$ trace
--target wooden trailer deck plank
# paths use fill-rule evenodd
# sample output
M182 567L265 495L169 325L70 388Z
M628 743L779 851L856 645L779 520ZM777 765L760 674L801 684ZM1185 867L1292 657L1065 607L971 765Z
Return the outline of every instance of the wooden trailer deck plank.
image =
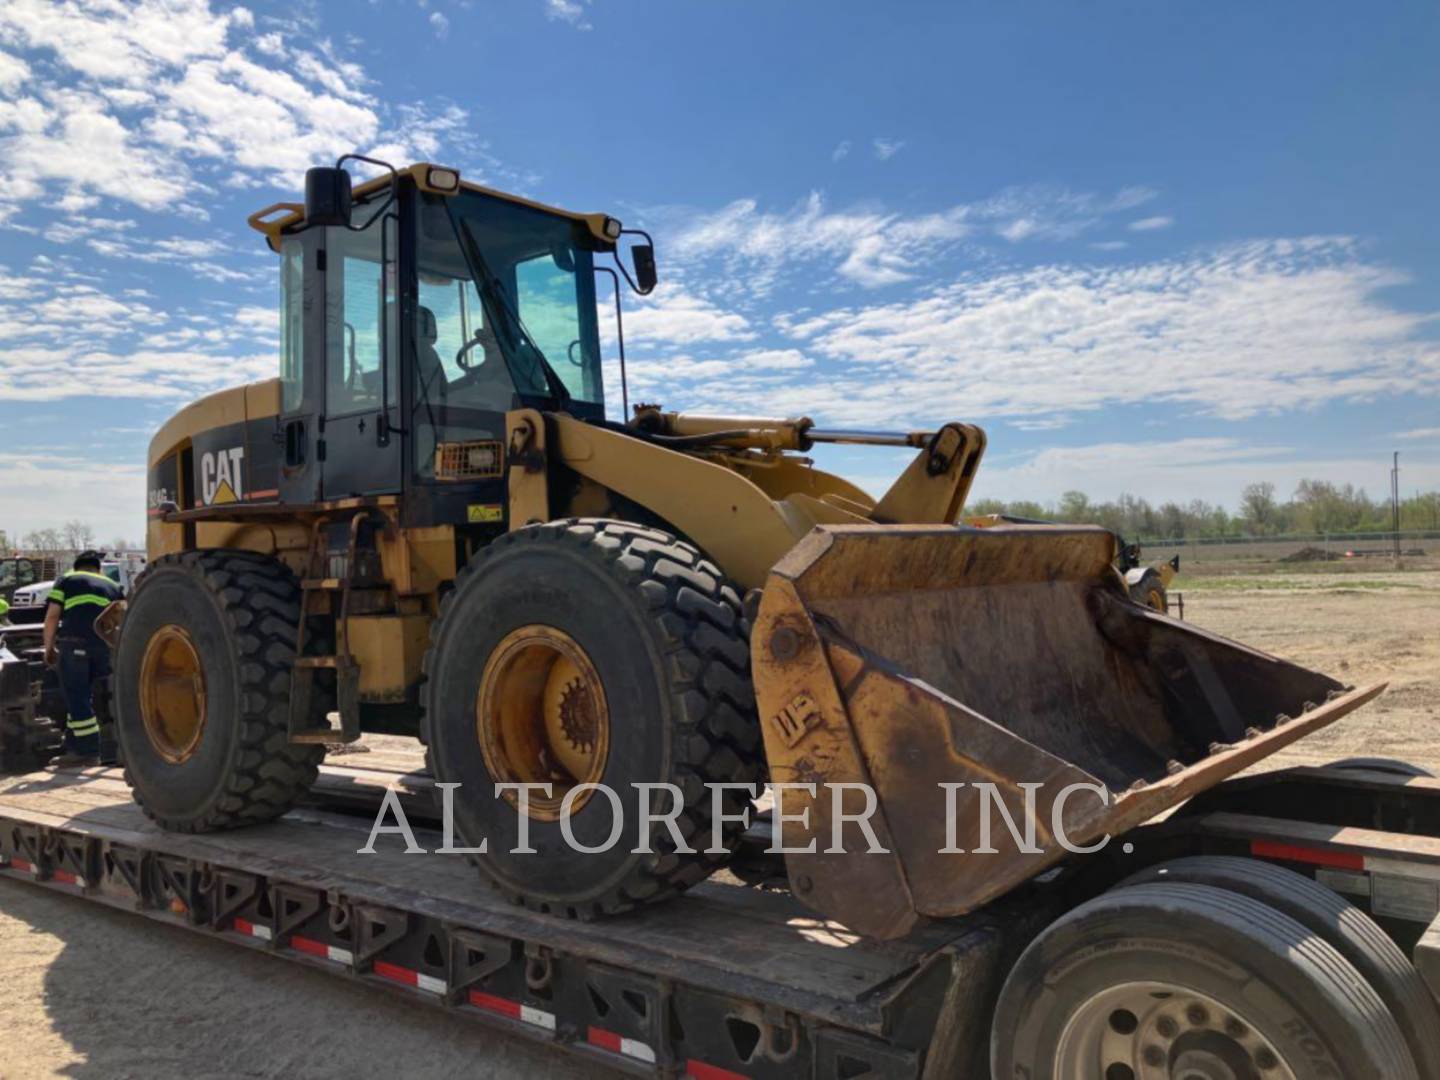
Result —
M536 914L512 905L486 886L461 856L405 855L399 836L380 837L373 856L357 853L371 832L365 819L302 807L273 824L198 836L161 832L132 801L126 786L107 770L92 770L93 775L50 772L0 778L0 817L75 830L186 857L219 862L275 877L335 889L353 898L424 913L475 928L546 943L595 960L662 975L868 1028L879 1024L877 990L912 970L920 961L967 930L963 923L934 924L901 942L867 941L806 911L794 899L733 884L707 882L675 901L590 924ZM441 844L438 832L416 827L418 842L432 851Z

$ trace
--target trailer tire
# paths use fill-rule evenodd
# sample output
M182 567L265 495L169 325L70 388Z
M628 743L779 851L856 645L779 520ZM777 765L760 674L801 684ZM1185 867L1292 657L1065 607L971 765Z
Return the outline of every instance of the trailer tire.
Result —
M1393 758L1356 756L1329 763L1323 767L1346 770L1367 771L1386 773L1393 775L1407 777L1434 778L1435 774L1430 770L1405 760Z
M755 786L762 776L762 751L749 668L748 630L738 592L696 548L664 531L614 520L568 519L517 529L487 546L460 572L434 623L424 666L422 737L435 780L463 785L453 798L456 829L468 847L486 843L487 853L471 861L509 898L536 910L580 918L617 912L676 895L725 864L745 826L726 820L720 831L720 851L709 853L712 842L712 781ZM506 746L530 743L519 735L497 739L489 729L502 725L488 705L489 687L504 680L504 659L517 649L556 650L579 671L579 684L595 697L585 716L599 715L604 735L587 740L589 773L567 779L604 785L622 796L622 839L601 853L578 852L564 837L557 806L531 803L528 821L512 800L495 795L495 783L535 781L527 761L511 761ZM638 783L675 785L683 805L675 823L691 852L680 850L665 826L652 821L644 845L635 827ZM574 808L569 823L578 842L596 848L613 833L615 809L599 790ZM754 794L730 789L719 794L726 815L741 813ZM518 709L537 727L553 720L538 696ZM671 809L666 792L654 791L649 805L656 814ZM534 854L516 853L522 821ZM538 761L553 760L557 751L540 749Z
M284 814L312 786L324 748L288 743L288 708L300 604L300 585L291 570L274 558L240 549L193 550L154 560L137 582L114 657L111 701L125 778L142 810L165 830L201 832L266 821ZM196 694L198 719L185 746L168 725L169 717L152 698L150 713L141 712L141 681L157 641L171 641L179 658L192 657L203 696ZM167 659L151 660L156 668Z
M1244 895L1285 914L1330 943L1378 993L1406 1037L1422 1077L1440 1077L1440 1010L1424 981L1401 949L1366 913L1331 890L1294 871L1256 859L1221 856L1193 856L1155 865L1121 882L1122 886L1159 882L1180 882L1213 886Z
M1267 1075L1266 1057L1276 1058L1297 1078L1381 1076L1395 1080L1413 1080L1419 1076L1398 1024L1377 993L1337 950L1295 920L1247 896L1202 884L1168 883L1119 887L1074 909L1047 928L1026 949L1005 982L996 1009L992 1038L992 1070L997 1080L1039 1080L1148 1075L1167 1065L1186 1075L1210 1075L1201 1069L1221 1061L1236 1075ZM1200 1058L1182 1070L1180 1057Z

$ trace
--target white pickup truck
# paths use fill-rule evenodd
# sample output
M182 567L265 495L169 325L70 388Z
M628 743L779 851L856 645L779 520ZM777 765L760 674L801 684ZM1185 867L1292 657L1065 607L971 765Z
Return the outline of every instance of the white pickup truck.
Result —
M8 616L13 623L37 623L43 621L48 595L55 583L52 579L15 589ZM140 555L123 555L114 557L108 557L102 561L101 571L121 586L123 593L128 595L136 578L145 565L145 558Z

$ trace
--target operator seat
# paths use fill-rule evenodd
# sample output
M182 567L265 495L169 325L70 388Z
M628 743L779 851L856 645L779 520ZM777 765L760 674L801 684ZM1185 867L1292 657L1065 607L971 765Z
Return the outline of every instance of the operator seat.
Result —
M423 400L427 395L432 402L444 402L448 395L448 382L442 361L435 346L438 336L437 322L432 309L418 305L417 328L417 350L416 359L420 390L419 397Z

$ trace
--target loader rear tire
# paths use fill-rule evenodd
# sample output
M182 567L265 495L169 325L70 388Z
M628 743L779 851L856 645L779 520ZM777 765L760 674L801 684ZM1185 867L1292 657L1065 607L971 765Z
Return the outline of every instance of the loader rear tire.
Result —
M136 583L115 655L112 705L125 778L142 810L165 830L202 832L266 821L285 813L313 784L324 748L287 742L290 679L300 608L300 587L294 575L279 561L257 553L223 549L192 551L156 559Z
M1395 1019L1376 992L1333 946L1290 917L1248 897L1211 886L1177 883L1118 888L1078 907L1051 925L1027 948L1008 977L997 1004L992 1034L992 1069L997 1080L1073 1080L1078 1077L1111 1080L1149 1075L1319 1078L1381 1077L1414 1080L1419 1074Z
M1212 886L1245 895L1289 916L1330 943L1378 993L1406 1036L1422 1077L1440 1077L1440 1010L1423 980L1399 946L1367 914L1325 886L1291 870L1252 858L1217 856L1193 856L1162 863L1130 876L1121 886L1159 882L1181 882Z
M434 624L424 669L422 736L436 782L461 784L454 794L454 821L466 846L489 845L474 861L486 877L511 899L537 910L586 919L667 898L701 881L724 863L744 832L742 823L723 821L718 852L710 854L714 808L708 782L755 785L762 775L761 742L749 672L748 629L737 590L694 547L661 530L610 520L570 519L523 528L494 541L460 573ZM560 792L586 783L604 784L620 797L621 839L606 851L581 852L565 838L560 818ZM577 843L596 849L614 834L615 806L599 789L572 803L570 825ZM674 784L681 808L675 822L684 846L657 820L640 829L636 784ZM567 747L555 733L555 672L563 672L563 698L585 706L562 721L583 729L584 738ZM498 782L554 782L552 799L537 793L524 816L515 798L495 795ZM718 799L725 815L740 814L755 792L727 790ZM673 809L669 791L651 790L647 802L657 816ZM522 825L536 854L517 853Z

